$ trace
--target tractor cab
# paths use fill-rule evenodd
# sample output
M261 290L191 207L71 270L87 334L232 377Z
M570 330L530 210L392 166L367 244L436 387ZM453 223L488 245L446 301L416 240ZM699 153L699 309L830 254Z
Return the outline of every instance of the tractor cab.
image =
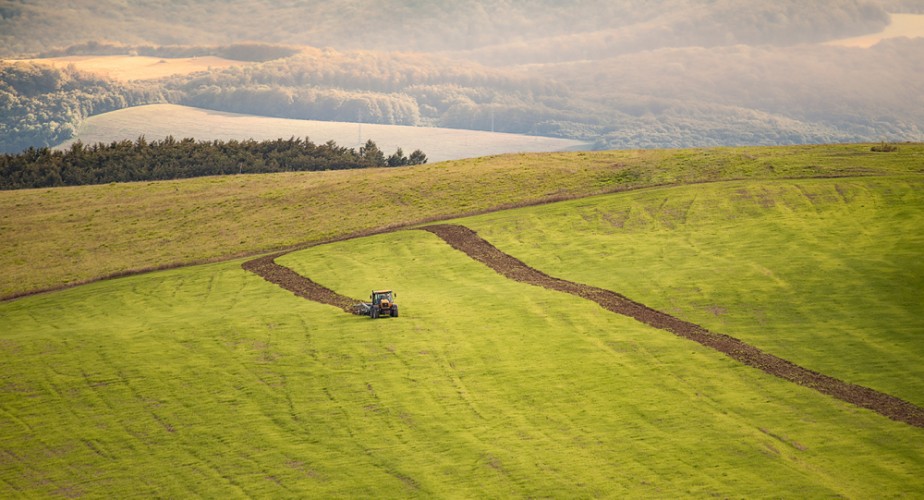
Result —
M377 306L385 305L387 308L387 304L392 304L394 301L393 297L394 293L390 290L383 290L379 291L373 291L371 296L372 298L372 303ZM386 303L382 304L383 300Z

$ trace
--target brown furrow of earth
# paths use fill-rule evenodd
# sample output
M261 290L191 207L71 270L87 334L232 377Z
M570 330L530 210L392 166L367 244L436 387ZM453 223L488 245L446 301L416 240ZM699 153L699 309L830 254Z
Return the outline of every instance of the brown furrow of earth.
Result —
M612 291L552 277L499 250L466 226L439 224L420 228L438 236L450 245L509 279L575 295L594 302L607 310L633 318L643 323L693 341L722 353L742 363L783 379L820 392L857 406L874 411L891 419L924 428L924 409L904 400L866 387L853 384L807 369L759 349L731 336L712 332L700 326L653 309ZM353 313L353 305L360 301L339 294L274 262L283 252L246 261L241 267L299 296Z
M248 261L242 264L243 269L254 273L262 277L266 280L292 292L296 295L313 301L337 307L347 312L352 312L352 307L359 301L337 293L302 276L288 268L275 263L275 258L284 254L272 254Z
M723 353L742 363L783 379L818 391L854 405L874 411L894 420L904 422L917 427L924 427L924 409L904 400L866 387L853 384L810 370L763 351L731 336L712 332L702 327L648 307L612 291L555 278L528 266L520 260L502 252L468 228L458 225L440 224L421 228L440 237L454 248L463 252L509 279L572 294L595 302L610 311L630 317L653 327L667 331Z

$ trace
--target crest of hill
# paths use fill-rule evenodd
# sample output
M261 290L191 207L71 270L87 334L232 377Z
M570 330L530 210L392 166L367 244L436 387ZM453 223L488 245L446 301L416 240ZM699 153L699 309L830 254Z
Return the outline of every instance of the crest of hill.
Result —
M74 137L58 147L65 150L77 140L89 144L135 139L142 136L150 140L160 140L168 136L181 137L193 137L199 140L271 140L279 138L308 138L321 142L332 140L343 146L358 148L371 138L384 152L390 153L400 147L407 151L419 149L433 162L521 152L549 152L588 149L590 145L582 141L527 135L433 127L425 127L278 118L207 110L168 103L134 107L93 116L85 120L78 126Z
M923 144L901 144L894 153L873 153L868 144L788 147L765 147L524 154L488 157L394 169L224 176L184 180L0 192L0 227L7 243L0 248L0 296L10 297L40 290L73 285L107 276L252 254L467 214L646 187L737 179L767 179L872 175L921 175Z

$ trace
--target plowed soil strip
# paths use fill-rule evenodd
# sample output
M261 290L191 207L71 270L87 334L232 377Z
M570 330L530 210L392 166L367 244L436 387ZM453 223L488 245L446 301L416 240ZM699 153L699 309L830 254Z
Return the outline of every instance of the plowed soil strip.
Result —
M799 366L729 336L712 332L692 323L674 317L631 300L615 292L552 277L528 266L521 261L501 251L464 226L441 224L421 228L437 235L454 248L463 252L509 279L571 294L596 302L607 310L633 318L643 323L693 341L721 352L736 360L775 376L821 392L857 406L877 412L891 419L924 428L924 409L906 401L869 388L848 383Z
M352 306L360 301L341 295L298 274L290 269L275 263L274 259L283 254L273 254L245 262L242 266L245 270L255 273L268 281L294 293L296 295L317 302L341 308L346 312L352 313Z

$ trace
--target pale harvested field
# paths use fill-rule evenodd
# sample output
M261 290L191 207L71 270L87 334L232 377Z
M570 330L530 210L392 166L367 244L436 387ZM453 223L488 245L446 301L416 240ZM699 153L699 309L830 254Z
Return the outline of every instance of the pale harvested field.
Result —
M892 38L903 37L913 38L920 37L924 37L924 15L918 14L891 14L891 24L885 28L882 32L874 34L837 40L829 42L828 44L840 46L868 48L883 40Z
M580 141L533 136L442 128L366 124L273 118L221 112L168 104L159 104L129 108L91 117L79 126L77 136L59 147L66 147L76 139L88 144L126 139L134 140L143 135L149 140L159 140L169 135L178 139L192 137L198 140L219 140L244 139L266 140L295 137L300 138L308 137L317 144L333 140L340 146L357 147L371 138L386 154L392 154L400 146L407 155L417 148L425 152L431 162L522 152L551 152L586 149L589 145Z
M187 58L162 58L142 56L118 55L109 56L72 56L48 58L25 59L20 61L48 65L61 68L73 65L79 70L101 75L116 80L124 81L139 80L150 80L180 74L187 74L212 68L223 68L248 64L244 62L231 60L213 56L207 56Z

